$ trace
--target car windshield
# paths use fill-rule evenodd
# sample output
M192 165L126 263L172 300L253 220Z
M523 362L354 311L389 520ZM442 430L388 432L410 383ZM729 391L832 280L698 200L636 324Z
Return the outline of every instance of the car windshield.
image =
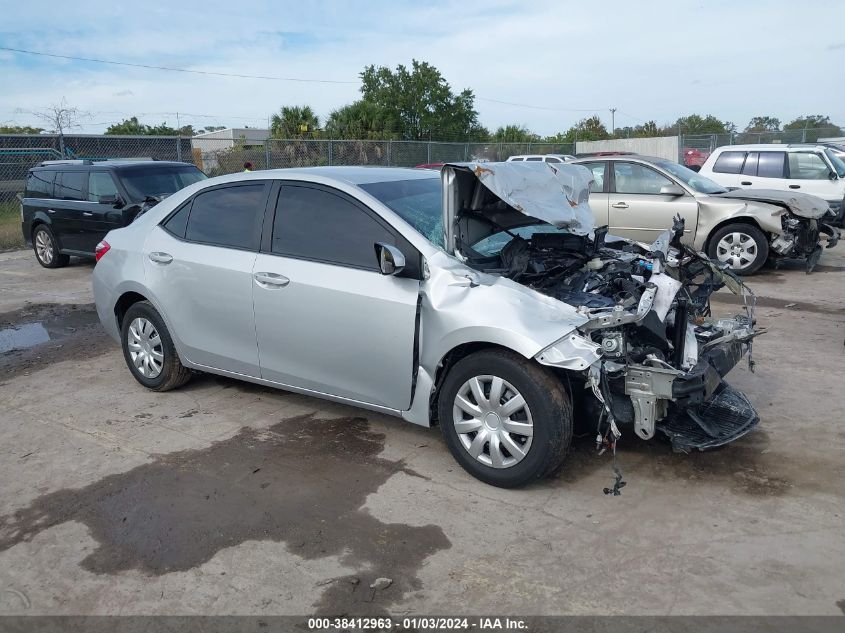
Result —
M439 177L360 184L360 188L373 196L388 207L430 241L441 248L444 246L441 182Z
M167 166L121 169L118 173L132 200L140 201L149 196L154 198L169 195L191 184L207 179L206 175L194 166L187 165L185 166Z
M837 174L841 178L845 178L845 163L839 155L834 151L830 149L826 149L825 152L835 169Z
M692 189L697 192L707 194L715 194L724 193L728 190L706 177L701 175L686 167L677 163L666 160L658 160L653 163L668 172Z
M518 227L507 231L503 230L492 234L484 238L471 246L473 250L486 257L498 255L507 244L517 236L525 239L529 239L536 233L567 233L568 229L562 229L549 224L544 223Z

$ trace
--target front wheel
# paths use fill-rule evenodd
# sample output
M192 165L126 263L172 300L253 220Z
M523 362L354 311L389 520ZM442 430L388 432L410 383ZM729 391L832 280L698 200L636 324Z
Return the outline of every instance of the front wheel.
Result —
M518 487L554 472L563 462L572 439L572 413L569 399L562 385L550 370L507 350L486 350L468 356L456 363L446 376L439 395L438 408L440 426L447 445L455 458L466 471L483 482L500 487Z
M144 386L155 391L167 391L185 384L190 378L190 371L181 364L170 335L160 315L148 301L142 301L132 305L126 312L123 319L121 331L122 348L127 366L135 379Z
M754 225L742 223L732 223L724 226L714 232L709 241L707 254L712 259L728 264L733 271L740 275L750 275L758 271L768 259L769 252L768 241L765 234Z

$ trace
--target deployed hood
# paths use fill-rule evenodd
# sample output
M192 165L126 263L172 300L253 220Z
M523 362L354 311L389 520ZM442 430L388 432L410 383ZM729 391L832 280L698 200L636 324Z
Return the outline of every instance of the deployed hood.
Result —
M797 216L812 219L822 218L829 211L829 204L824 200L816 196L804 193L762 189L738 189L715 195L722 198L731 198L764 202L787 208Z
M447 250L454 253L456 243L472 244L497 231L532 224L547 223L580 235L590 234L596 222L588 204L592 175L588 169L580 165L558 164L554 165L542 162L515 162L446 164L442 170L444 205L444 227Z

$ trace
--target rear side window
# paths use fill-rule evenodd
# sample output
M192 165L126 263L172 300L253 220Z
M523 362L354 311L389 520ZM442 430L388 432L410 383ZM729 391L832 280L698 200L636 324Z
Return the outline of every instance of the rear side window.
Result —
M265 206L265 188L263 183L250 185L221 188L201 193L194 198L187 224L185 235L187 240L227 247L257 250L259 237L260 225Z
M56 179L55 190L55 198L65 200L83 200L83 189L85 181L87 177L87 172L81 171L76 171L72 172L59 172Z
M560 158L554 157L545 157L545 162L554 163L559 163L564 162L559 159Z
M740 174L745 158L745 152L731 151L721 152L714 165L713 171L719 173Z
M97 202L101 196L118 196L118 191L110 173L105 171L94 171L89 174L88 183L88 201Z
M36 198L52 198L55 175L55 171L39 170L29 173L27 179L25 197Z
M743 166L742 171L743 175L753 176L757 176L758 158L759 154L756 152L750 152L747 157Z
M274 222L271 248L273 253L311 260L377 271L377 264L374 246L376 242L397 243L392 232L369 214L347 199L324 190L301 186L281 186Z
M784 174L785 152L760 152L757 175L760 177L783 178Z
M191 208L191 200L190 202L185 203L162 224L163 228L178 238L184 239L187 227L188 216Z

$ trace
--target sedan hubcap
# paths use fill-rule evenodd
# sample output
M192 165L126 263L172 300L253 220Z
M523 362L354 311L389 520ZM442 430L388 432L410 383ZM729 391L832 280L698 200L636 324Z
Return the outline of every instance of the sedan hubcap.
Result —
M485 375L474 377L465 382L458 391L453 408L453 422L461 444L472 457L483 464L495 468L508 468L523 460L530 449L533 436L533 420L528 406L523 397L511 384L499 377Z
M753 264L757 257L758 253L757 245L753 238L747 234L740 232L734 232L725 235L717 244L717 257L719 261L729 264L735 270L742 270L747 268Z
M53 260L53 245L49 235L44 231L42 230L37 232L35 242L36 253L39 259L46 264L50 264Z
M128 330L127 337L127 342L130 358L136 370L145 378L155 378L161 373L164 357L162 344L160 336L155 327L149 320L140 317L133 320Z

